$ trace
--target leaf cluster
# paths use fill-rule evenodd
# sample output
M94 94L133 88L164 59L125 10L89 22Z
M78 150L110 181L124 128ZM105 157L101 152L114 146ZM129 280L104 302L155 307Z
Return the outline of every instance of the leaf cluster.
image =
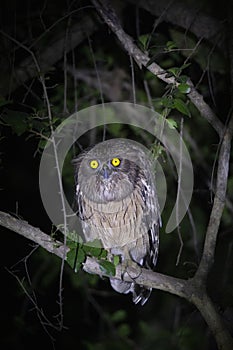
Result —
M96 258L99 264L100 269L109 276L114 276L116 271L115 269L119 262L119 256L113 256L113 262L108 260L108 252L101 245L100 241L96 239L96 240L82 244L72 241L67 241L67 245L70 249L67 255L67 263L77 272L82 266L88 256L91 257Z

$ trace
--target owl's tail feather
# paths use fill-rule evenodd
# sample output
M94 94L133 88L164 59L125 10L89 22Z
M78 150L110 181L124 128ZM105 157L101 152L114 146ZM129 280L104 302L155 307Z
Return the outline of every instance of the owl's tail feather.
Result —
M110 281L112 288L118 292L119 293L127 294L131 292L133 295L133 302L136 304L141 303L139 304L144 305L150 296L152 288L147 288L134 283L121 281L113 278L111 278Z

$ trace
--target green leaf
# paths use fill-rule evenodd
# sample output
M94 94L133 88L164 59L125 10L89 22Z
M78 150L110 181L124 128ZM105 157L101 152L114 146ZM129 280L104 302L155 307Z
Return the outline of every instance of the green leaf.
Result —
M74 268L76 253L75 249L70 249L68 253L67 254L66 260L69 265L73 268Z
M109 261L105 260L99 260L99 265L101 270L109 276L115 276L116 270L114 264Z
M129 336L130 332L130 328L128 324L124 323L122 324L118 327L118 331L120 336L125 337Z
M1 117L1 118L6 124L7 125L11 127L13 132L19 136L21 136L28 128L27 122L28 114L23 112L6 109Z
M175 120L171 119L166 119L168 125L170 129L174 129L173 130L177 128L177 124Z
M164 97L160 99L160 102L162 106L168 108L172 108L173 106L173 100L169 95L168 97Z
M147 44L149 36L149 34L145 34L143 36L142 34L139 38L139 42L143 45L142 46L145 50L147 48Z
M42 139L40 140L38 145L39 149L44 150L46 145L48 141L44 139Z
M119 255L114 255L113 259L113 263L115 267L116 266L120 263L120 259Z
M111 315L111 320L114 322L120 322L125 320L127 315L126 311L121 309L122 310L118 310Z
M187 106L184 101L178 98L176 98L176 100L175 98L173 102L174 104L174 108L183 114L187 116L190 116L190 112Z
M157 159L165 150L165 149L162 145L158 144L153 144L151 150L152 154L154 159Z
M85 252L87 254L94 257L99 257L101 254L102 248L98 247L94 247L90 245L91 246L87 245L85 245L84 244L83 249Z
M178 85L178 90L183 94L187 94L191 91L191 87L187 84L186 83L182 83Z
M186 83L188 79L188 76L184 75L180 75L177 79L178 82L181 83Z
M70 250L73 249L77 249L78 243L75 241L67 238L66 244L68 248L69 246Z
M183 70L191 65L191 63L185 63L187 64L183 64L180 68L182 70Z
M173 67L173 68L168 69L168 72L172 74L174 77L178 77L181 72L181 69L177 67Z
M102 248L101 253L99 257L100 258L106 259L108 255L108 254L107 250L106 250Z
M87 242L84 246L83 244L83 249L87 255L89 255L95 257L100 257L103 249L100 240L96 240L89 242Z
M75 248L70 249L70 250L67 254L67 262L75 271L76 272L79 270L82 264L85 260L86 259L86 255L81 245L77 245L77 247Z
M175 42L173 41L169 41L166 43L166 47L167 51L170 51L176 48L177 48L177 46Z

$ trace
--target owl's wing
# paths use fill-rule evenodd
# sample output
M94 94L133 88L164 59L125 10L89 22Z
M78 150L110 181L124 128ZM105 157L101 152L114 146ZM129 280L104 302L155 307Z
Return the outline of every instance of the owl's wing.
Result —
M142 195L145 206L144 220L147 230L147 236L148 234L147 241L148 241L147 248L147 254L144 259L143 266L150 267L153 271L157 262L159 243L159 228L161 220L160 219L160 214L158 201L156 189L154 180L152 174L148 177L145 177L142 181Z
M74 175L75 181L75 211L82 222L86 220L86 217L84 213L84 203L83 194L80 187L79 178L79 172L81 164L88 151L94 147L92 146L83 151L75 158L71 162L74 167L75 171L75 177Z
M77 212L78 216L82 221L86 219L85 218L83 211L84 208L83 203L83 198L82 193L80 189L80 186L77 182L76 185L76 190L75 194L77 206Z

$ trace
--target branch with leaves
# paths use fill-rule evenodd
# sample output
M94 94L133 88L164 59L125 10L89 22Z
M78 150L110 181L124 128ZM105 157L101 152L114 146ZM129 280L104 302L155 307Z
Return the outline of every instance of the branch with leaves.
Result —
M191 32L198 38L206 39L216 45L216 36L221 35L221 40L218 40L217 44L221 49L224 45L224 40L223 27L221 23L217 20L203 13L200 8L200 4L190 4L187 8L184 3L179 1L165 0L153 1L155 0L129 0L130 3L135 4L139 7L144 9L157 17L156 24L157 25L163 21L171 23L184 29L187 31Z
M155 62L151 63L151 59L146 52L144 52L135 44L133 40L123 29L120 23L120 21L114 9L110 6L108 1L102 0L91 0L100 15L109 27L115 34L119 40L122 46L129 55L133 58L140 68L145 67L154 75L159 79L163 81L168 84L179 85L174 76L171 76ZM201 115L203 117L210 123L217 132L220 137L222 136L224 128L222 123L219 120L212 109L210 107L204 100L202 95L195 89L194 85L190 79L187 81L190 87L190 92L186 95L194 105L197 108Z

